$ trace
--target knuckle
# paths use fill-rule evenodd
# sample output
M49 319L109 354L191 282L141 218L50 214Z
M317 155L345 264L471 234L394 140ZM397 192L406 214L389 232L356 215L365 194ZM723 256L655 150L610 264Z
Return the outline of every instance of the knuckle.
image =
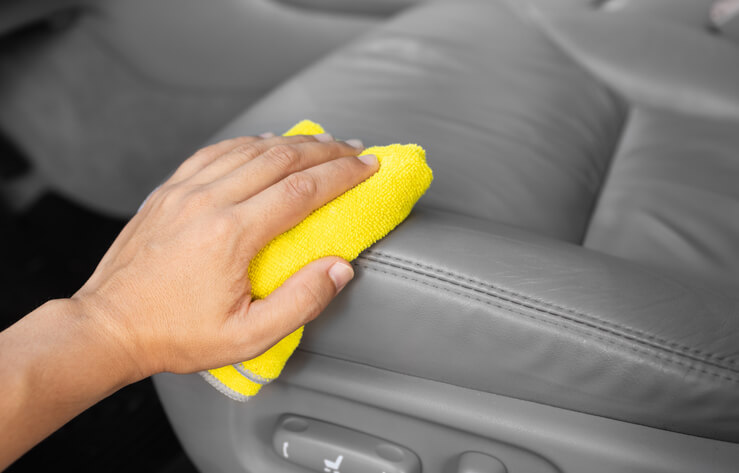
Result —
M283 186L287 194L292 198L302 200L313 197L317 191L317 183L315 177L305 172L300 172L289 175L283 181Z
M280 169L284 171L288 171L292 169L296 169L301 159L301 154L297 148L287 145L277 145L269 150L269 158L272 163Z
M196 170L206 158L207 154L204 150L200 150L180 164L176 172L181 174L184 173L188 174Z
M162 188L157 196L157 203L162 207L166 209L172 209L180 206L185 198L188 192L187 188L183 185L175 185Z
M208 146L206 149L213 147L220 146L236 147L238 145L243 143L243 138L241 137L232 137L234 138L229 138L221 141L213 145Z
M215 201L215 191L209 187L189 188L183 186L177 193L180 196L177 200L179 204L177 206L180 211L190 214L198 212L205 208L212 206Z
M199 150L181 163L180 164L172 175L168 180L172 180L176 181L196 173L200 169L207 164L210 156L208 147L203 149Z
M197 161L202 159L208 156L214 152L216 145L210 145L198 149L184 162L186 163L189 161Z
M254 158L258 155L258 148L251 142L238 145L228 153L236 159L242 161L248 161Z
M234 234L238 229L238 222L235 216L232 212L225 211L219 213L213 220L210 225L209 233L211 233L215 238L220 239Z
M213 186L209 185L200 188L196 190L191 193L190 198L195 204L200 205L209 205L216 201L217 191Z

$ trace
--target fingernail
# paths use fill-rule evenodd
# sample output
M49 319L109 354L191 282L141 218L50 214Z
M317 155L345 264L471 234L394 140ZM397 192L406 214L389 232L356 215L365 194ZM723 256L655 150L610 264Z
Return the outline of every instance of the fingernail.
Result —
M275 136L275 134L271 132L264 132L259 135L259 137L264 138L270 138Z
M350 139L345 141L345 143L357 149L363 149L364 147L363 143L361 140L357 139Z
M332 280L336 288L337 293L343 289L349 281L353 278L354 274L353 268L346 263L342 262L338 262L333 264L330 268L328 272L329 276Z
M372 154L367 154L369 155L362 155L358 156L358 159L364 163L364 164L372 166L377 165L378 161L378 159L376 155Z
M323 133L314 135L313 136L317 141L322 142L329 142L334 140L333 136L331 134L327 133Z

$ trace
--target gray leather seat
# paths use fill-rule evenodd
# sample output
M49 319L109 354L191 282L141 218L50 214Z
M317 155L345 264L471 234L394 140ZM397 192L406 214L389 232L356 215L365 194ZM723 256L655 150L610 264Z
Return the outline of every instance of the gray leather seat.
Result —
M489 0L462 0L416 6L301 73L242 115L215 138L284 130L301 118L312 118L341 138L360 137L367 143L416 142L425 147L436 179L410 219L355 261L358 278L322 317L308 327L301 351L480 391L697 437L739 444L739 85L739 45L707 31L701 13L711 2L650 1L619 9L579 4L545 10L530 3L513 6ZM216 391L197 403L220 402ZM176 404L172 394L164 394L165 406ZM188 427L173 421L182 435ZM158 385L176 382L163 376Z

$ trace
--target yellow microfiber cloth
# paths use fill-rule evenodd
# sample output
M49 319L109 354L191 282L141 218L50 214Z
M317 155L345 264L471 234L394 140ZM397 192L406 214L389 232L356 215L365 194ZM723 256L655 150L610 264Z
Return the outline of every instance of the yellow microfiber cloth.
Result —
M376 154L380 165L379 170L371 177L313 212L296 226L275 238L262 249L251 262L248 272L254 298L264 298L306 264L326 256L339 256L349 261L355 259L359 253L386 235L406 218L417 201L426 191L432 180L432 170L426 165L424 149L414 144L393 144L388 146L367 148L361 154ZM204 378L222 393L235 400L245 401L256 394L263 386L278 377L288 359L299 344L303 331L302 327L280 341L266 352L254 359L233 365L201 372ZM304 120L286 132L284 136L321 134L325 129L313 122Z

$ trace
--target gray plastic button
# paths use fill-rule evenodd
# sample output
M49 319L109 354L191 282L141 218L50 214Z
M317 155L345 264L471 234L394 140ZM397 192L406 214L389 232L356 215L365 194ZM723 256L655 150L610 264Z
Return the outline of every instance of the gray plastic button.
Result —
M407 448L391 443L379 438L335 425L311 419L288 415L281 418L277 425L272 444L277 454L284 459L313 471L324 473L421 473L420 462L417 456Z
M460 456L459 465L457 472L460 473L507 473L507 469L501 461L494 457L476 452L466 452Z

